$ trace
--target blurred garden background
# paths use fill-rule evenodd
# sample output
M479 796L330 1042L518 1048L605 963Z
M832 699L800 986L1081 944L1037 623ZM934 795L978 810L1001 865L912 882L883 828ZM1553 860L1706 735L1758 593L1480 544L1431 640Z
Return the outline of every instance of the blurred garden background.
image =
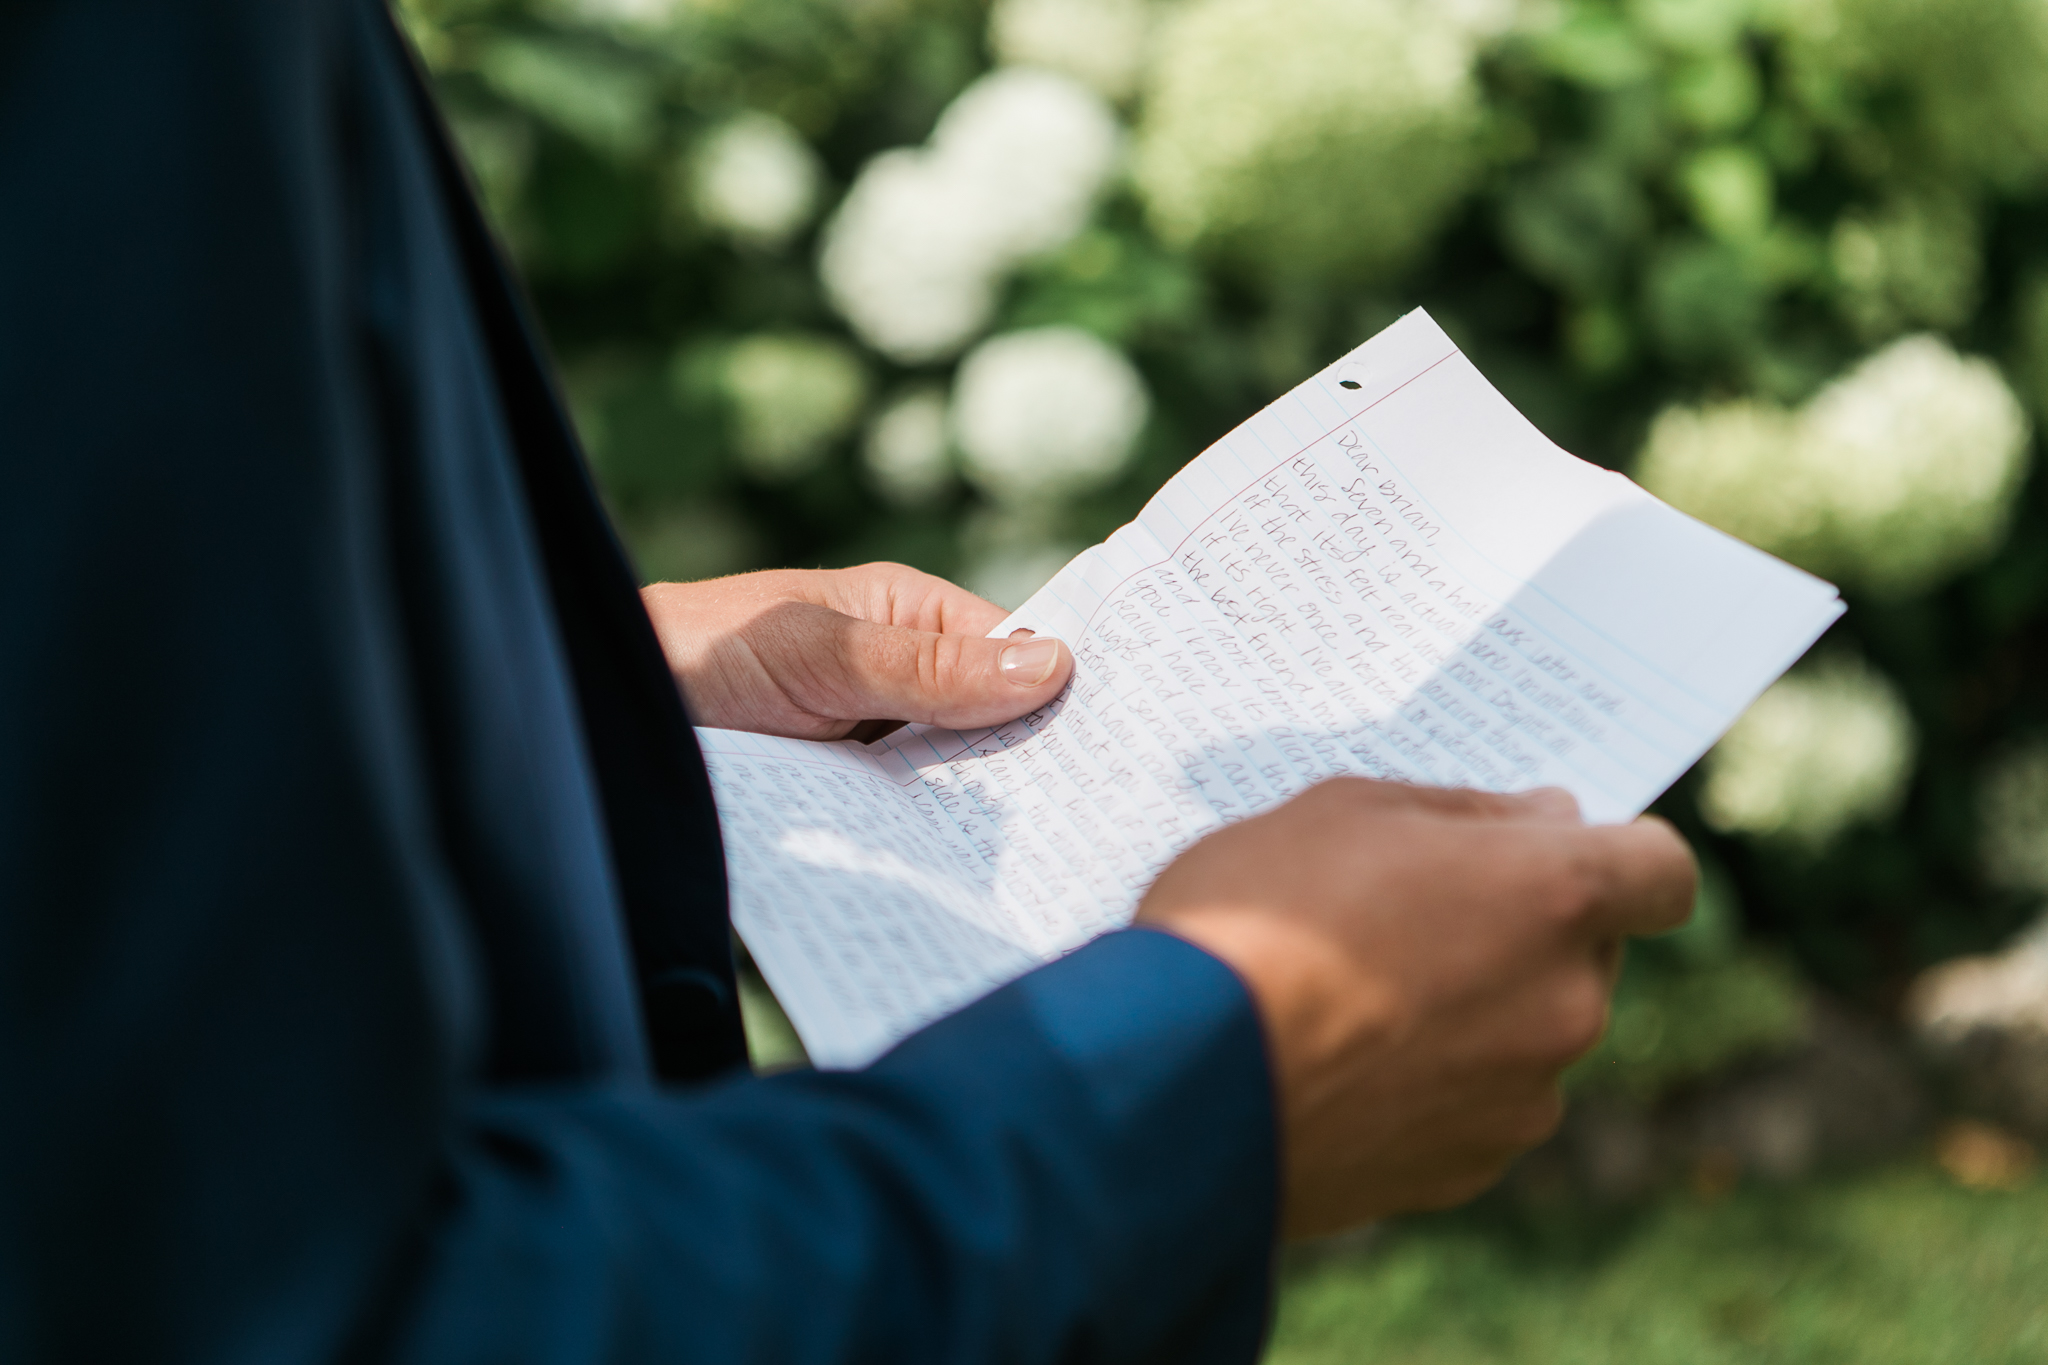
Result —
M1494 382L1565 449L1630 474L1677 506L1842 585L1850 613L1660 805L1699 848L1707 877L1693 927L1633 951L1608 1041L1576 1071L1566 1130L1474 1209L1380 1228L1290 1257L1274 1362L2048 1361L2048 1187L2034 1167L2048 1131L2048 773L2048 494L2035 452L2048 397L2048 0L409 0L403 9L491 212L532 288L604 491L646 579L900 559L1014 605L1228 427L1415 305L1426 306ZM757 994L757 1056L774 1065L793 1047Z

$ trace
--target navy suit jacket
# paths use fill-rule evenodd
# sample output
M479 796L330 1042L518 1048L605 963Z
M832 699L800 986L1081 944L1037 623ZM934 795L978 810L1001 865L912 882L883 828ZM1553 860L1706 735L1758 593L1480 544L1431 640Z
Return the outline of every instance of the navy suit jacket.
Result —
M525 320L402 44L377 0L13 0L0 11L0 1358L10 1362L1249 1361L1268 1302L1277 1165L1266 1062L1244 989L1214 958L1158 933L1114 934L926 1030L862 1073L746 1076L712 800L687 722Z

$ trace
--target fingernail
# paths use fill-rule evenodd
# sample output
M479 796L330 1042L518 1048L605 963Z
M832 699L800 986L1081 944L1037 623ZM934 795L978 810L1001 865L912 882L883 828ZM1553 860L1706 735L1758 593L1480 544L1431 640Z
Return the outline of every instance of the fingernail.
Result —
M1051 676L1059 661L1061 649L1059 641L1052 639L1032 639L1005 647L999 654L999 671L1006 680L1021 687L1037 687Z

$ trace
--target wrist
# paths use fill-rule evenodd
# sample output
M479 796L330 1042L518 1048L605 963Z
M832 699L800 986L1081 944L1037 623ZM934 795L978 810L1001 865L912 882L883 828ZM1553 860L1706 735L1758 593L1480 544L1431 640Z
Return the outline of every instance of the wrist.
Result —
M1162 930L1195 945L1230 969L1244 985L1264 1034L1282 1127L1293 1132L1311 1124L1328 1087L1316 1078L1330 1076L1333 1061L1353 1062L1397 1034L1400 1011L1396 995L1311 924L1263 908L1225 903L1201 903L1167 908L1141 907L1135 926Z

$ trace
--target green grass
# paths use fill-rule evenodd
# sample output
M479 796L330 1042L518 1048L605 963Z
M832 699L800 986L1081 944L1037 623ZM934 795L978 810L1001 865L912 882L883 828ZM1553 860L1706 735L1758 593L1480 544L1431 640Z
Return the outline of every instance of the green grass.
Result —
M742 964L738 974L741 1008L748 1045L750 1063L757 1071L770 1072L807 1064L807 1058L801 1042L786 1015L749 961Z
M2048 1360L2048 1181L2012 1193L1973 1193L1956 1188L1938 1172L1915 1166L1787 1188L1751 1187L1709 1206L1682 1195L1628 1215L1470 1213L1409 1221L1366 1250L1323 1257L1288 1274L1268 1365L1723 1365L1945 1365L2035 1365Z

